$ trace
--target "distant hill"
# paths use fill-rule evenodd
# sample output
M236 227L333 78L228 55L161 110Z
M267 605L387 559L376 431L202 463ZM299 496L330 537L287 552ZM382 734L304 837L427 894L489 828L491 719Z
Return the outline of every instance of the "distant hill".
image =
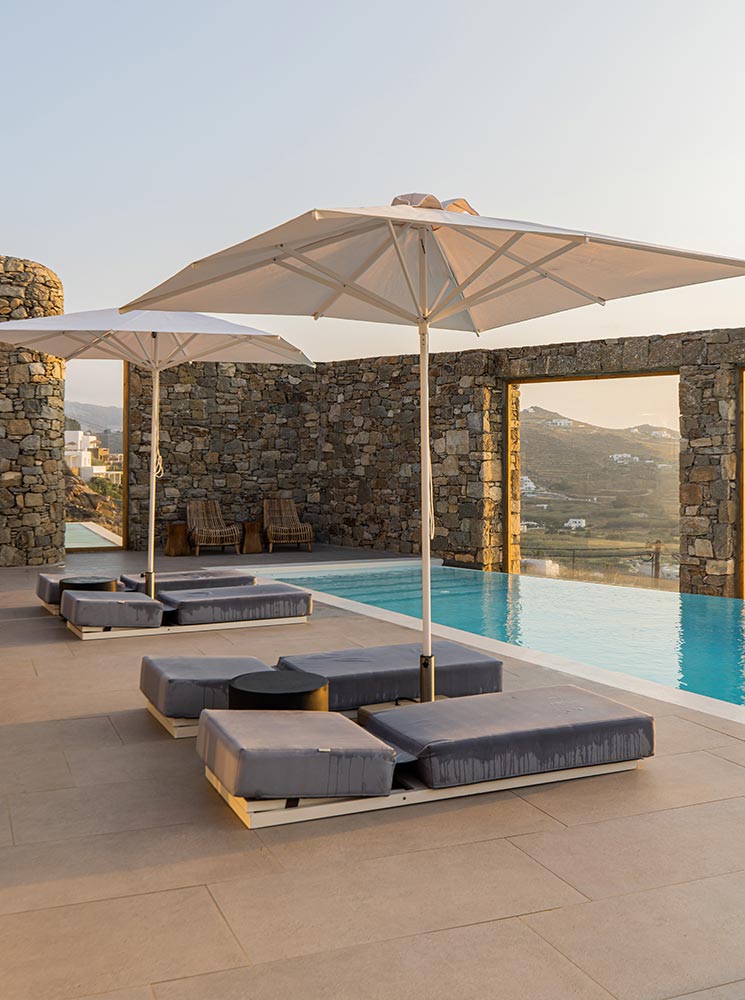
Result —
M104 406L65 399L65 415L79 422L82 430L96 433L108 429L114 431L121 431L123 427L123 411L121 407L113 406Z
M603 491L632 492L636 489L654 489L661 472L669 471L671 479L677 480L677 467L680 443L678 433L668 428L643 425L621 429L605 428L567 418L555 412L534 406L521 411L521 474L530 478L541 488L578 496L584 496ZM630 455L632 460L613 461L610 455ZM658 470L660 465L671 465L671 470Z

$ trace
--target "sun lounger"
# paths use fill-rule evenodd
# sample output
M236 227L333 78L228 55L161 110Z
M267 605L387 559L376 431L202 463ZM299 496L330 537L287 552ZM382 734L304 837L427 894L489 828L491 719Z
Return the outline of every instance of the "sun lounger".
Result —
M62 595L60 607L60 614L74 630L81 634L87 629L103 630L120 629L148 630L157 628L161 625L163 616L163 604L140 593L65 590Z
M59 588L60 581L70 573L59 573L51 574L41 573L37 575L36 594L47 610L54 614L59 614L60 593Z
M418 699L420 687L419 666L421 643L409 643L366 648L357 647L329 652L282 656L277 663L277 669L301 670L329 678L329 708L333 711L353 710L365 705ZM502 691L502 661L453 642L443 640L432 643L435 657L438 694L449 698Z
M654 721L649 715L579 687L568 685L418 704L369 714L365 721L366 729L415 758L418 776L429 788L443 788L635 760L654 754Z
M236 570L224 569L156 573L156 597L160 591L191 590L197 589L242 586L250 586L255 584L255 576ZM145 592L145 574L122 574L121 579L127 590Z
M259 621L284 623L304 621L312 611L312 597L310 593L284 584L264 584L242 587L212 587L199 590L173 591L160 591L159 597L166 609L170 622L180 625L196 625L255 622Z
M306 798L386 796L391 791L395 753L389 746L338 713L283 711L218 711L207 709L200 717L196 751L204 763L209 780L233 799L290 800Z
M344 785L303 783L304 770L295 768L295 753L313 758L334 754L337 771L356 766L356 750L345 745L305 739L305 717L324 717L324 713L297 713L203 712L197 744L209 780L247 827L263 827L396 807L628 770L654 752L654 720L647 714L572 685L456 698L371 712L366 715L366 731L395 753L396 768L390 793L352 792ZM250 715L286 717L270 736L276 772L283 772L284 782L268 787L259 781L254 770L260 760L253 724L245 719ZM330 712L328 717L347 721L343 715ZM275 801L256 801L274 793Z
M147 701L147 708L174 738L196 736L198 719L202 709L228 709L228 683L236 677L248 673L273 671L275 669L252 657L178 657L146 656L141 660L140 689Z
M41 573L37 575L36 593L45 609L52 615L60 615L60 582L74 575L69 570L65 572L53 573ZM123 590L125 589L123 584L117 584L118 589Z

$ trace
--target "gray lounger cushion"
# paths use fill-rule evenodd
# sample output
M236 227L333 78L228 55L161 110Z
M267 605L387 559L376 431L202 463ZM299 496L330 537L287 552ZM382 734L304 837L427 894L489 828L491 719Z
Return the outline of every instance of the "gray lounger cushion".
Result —
M59 584L62 579L73 574L69 572L51 574L41 573L37 575L36 594L45 604L55 605L59 604L60 597L59 590Z
M198 718L204 708L226 709L228 705L228 685L230 680L243 674L275 669L252 657L179 657L145 656L142 661L140 679L140 690L162 715L174 718Z
M247 586L255 584L255 576L236 570L224 569L156 573L156 595L163 591L190 590L208 588ZM144 574L122 574L121 579L128 590L144 592L145 588Z
M403 699L417 700L420 692L419 663L421 643L410 643L367 648L355 648L323 653L304 654L281 657L277 664L278 669L300 670L322 675L329 680L329 708L333 711L344 711L375 704ZM449 698L502 691L502 664L500 660L449 641L437 641L433 643L436 667L437 692Z
M430 787L437 788L565 769L631 760L654 754L654 720L648 714L583 689L569 685L416 704L374 713L367 718L366 729L417 758L418 775Z
M162 624L163 607L160 602L139 593L84 591L65 590L61 597L60 615L77 626L141 628L158 627Z
M391 792L395 755L393 749L343 716L335 713L287 711L218 711L208 709L201 713L197 739L197 754L232 795L248 798L284 798L387 795Z
M272 583L243 587L223 587L181 591L161 591L159 597L177 624L187 625L300 617L308 615L312 612L312 598L309 592L285 585Z

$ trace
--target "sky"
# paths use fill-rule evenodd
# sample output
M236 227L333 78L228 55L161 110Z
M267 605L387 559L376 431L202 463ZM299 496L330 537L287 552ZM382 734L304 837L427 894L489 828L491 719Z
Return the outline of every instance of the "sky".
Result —
M468 199L481 214L535 221L745 258L745 200L741 195L745 149L742 111L745 5L736 0L627 0L623 3L538 0L531 4L493 0L379 0L375 3L226 0L132 0L126 4L40 0L3 10L3 36L22 40L3 49L3 73L19 94L0 160L3 202L2 252L35 259L55 269L65 284L67 311L122 305L188 263L315 207L388 204L394 195L412 190ZM745 277L576 310L475 336L435 330L432 350L468 349L742 325L745 318ZM244 318L255 325L285 335L317 360L415 351L416 333L399 327L264 316ZM70 374L70 396L108 404L119 389L118 375L91 361ZM601 384L589 393L585 419L601 416L606 395ZM629 412L648 406L643 393L628 398Z

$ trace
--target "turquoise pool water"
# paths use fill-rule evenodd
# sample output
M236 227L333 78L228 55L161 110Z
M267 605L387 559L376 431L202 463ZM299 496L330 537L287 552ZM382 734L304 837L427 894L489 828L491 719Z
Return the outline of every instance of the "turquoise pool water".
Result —
M432 602L434 622L612 670L737 704L745 704L745 601L709 597L438 567L432 570ZM422 617L419 568L374 567L284 576L288 582L415 617Z

